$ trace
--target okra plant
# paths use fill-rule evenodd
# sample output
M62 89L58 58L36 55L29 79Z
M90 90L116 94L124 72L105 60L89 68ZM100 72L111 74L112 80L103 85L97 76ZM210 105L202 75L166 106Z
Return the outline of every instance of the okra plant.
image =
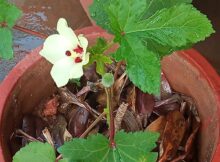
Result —
M19 17L20 19L21 13L21 11L14 5L10 3L9 3L5 0L0 0L0 40L1 38L0 45L0 59L9 59L13 58L13 47L12 49L13 43L13 38L12 29L16 22Z
M96 62L96 72L102 76L102 83L105 88L107 96L107 109L106 113L109 120L109 138L101 134L93 135L85 139L75 138L66 143L57 150L62 156L61 162L134 162L153 162L157 160L158 153L152 151L156 146L156 142L159 136L156 132L144 132L126 133L122 131L115 133L114 127L113 110L109 102L112 98L111 88L114 83L114 76L106 70L104 65L122 61L126 64L126 73L132 83L144 92L157 95L160 93L161 64L160 63L163 57L169 55L175 51L182 50L192 47L196 43L203 40L214 32L208 17L199 11L191 4L192 0L100 0L94 0L89 10L92 17L98 25L114 36L114 40L109 42L99 37L95 46L90 46L86 37L82 35L77 36L69 26L64 18L60 18L57 24L57 28L58 34L51 35L46 40L40 54L53 64L51 75L58 87L62 87L66 85L70 79L77 79L83 76L83 68ZM38 161L52 162L56 161L55 150L49 144L45 143L32 142L17 152L13 159L14 162L40 162ZM113 54L105 55L104 52L115 44L119 44L118 48Z

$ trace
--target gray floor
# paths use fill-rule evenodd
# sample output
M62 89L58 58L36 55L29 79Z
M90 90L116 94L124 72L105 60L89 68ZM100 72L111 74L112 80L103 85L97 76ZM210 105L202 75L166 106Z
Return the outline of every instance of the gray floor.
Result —
M67 19L69 24L73 29L77 29L82 28L86 26L90 26L91 24L87 16L83 10L79 1L80 0L70 0L66 1L58 0L39 0L41 1L33 0L9 0L14 3L23 10L23 15L21 19L17 23L17 25L48 35L54 33L55 31L57 21L61 16ZM0 59L0 82L2 81L11 69L33 49L37 47L42 44L44 40L41 39L35 36L24 33L14 29L14 47L15 55L14 59L7 61Z
M70 26L74 29L76 29L91 25L89 20L82 8L78 0L70 0L66 1L58 0L39 0L41 1L33 0L9 0L19 6L23 11L23 17L19 20L17 24L21 26L38 32L43 33L48 35L55 32L56 22L59 17L65 17L68 21ZM194 3L202 12L207 14L210 19L211 19L215 29L217 32L204 42L198 44L194 47L203 54L207 59L216 69L220 73L220 0L194 0ZM14 43L15 57L13 60L7 61L0 60L0 83L12 68L27 54L33 49L42 44L43 40L35 36L26 34L20 31L14 30Z

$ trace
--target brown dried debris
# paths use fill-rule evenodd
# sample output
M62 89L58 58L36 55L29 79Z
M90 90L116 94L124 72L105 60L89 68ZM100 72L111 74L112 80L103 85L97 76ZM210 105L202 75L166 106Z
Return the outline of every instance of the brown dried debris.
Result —
M129 104L122 103L119 107L116 114L114 121L115 120L114 124L115 122L115 130L116 132L120 130L122 121L126 111L127 111L128 105Z
M52 116L57 114L57 110L59 105L58 97L55 97L53 98L46 103L42 113L44 117L45 116Z

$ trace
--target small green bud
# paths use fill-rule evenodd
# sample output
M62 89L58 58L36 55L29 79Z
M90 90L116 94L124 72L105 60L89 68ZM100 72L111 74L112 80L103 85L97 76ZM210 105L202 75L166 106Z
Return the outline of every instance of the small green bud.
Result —
M114 77L112 73L105 73L102 78L102 82L101 83L107 88L111 87L114 83Z

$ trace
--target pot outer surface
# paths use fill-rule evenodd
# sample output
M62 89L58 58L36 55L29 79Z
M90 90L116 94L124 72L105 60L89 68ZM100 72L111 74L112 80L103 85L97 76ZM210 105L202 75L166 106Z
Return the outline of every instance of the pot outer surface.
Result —
M220 86L215 83L219 83L219 78L210 65L194 50L189 50L182 52L177 52L172 55L165 58L162 62L162 68L167 78L175 90L191 96L195 99L202 122L202 124L199 135L199 139L197 144L198 148L198 162L210 162L214 155L219 139L219 119L220 115L219 112L219 94ZM16 151L9 147L10 137L15 129L21 127L22 118L24 114L31 113L34 108L38 105L41 100L53 94L56 89L55 85L49 73L51 69L52 65L39 55L39 51L43 48L41 47L36 49L15 67L5 79L0 86L0 162L11 162L12 153ZM99 28L95 27L88 27L76 32L85 34L88 39L90 44L94 43L97 37L104 37L108 39L112 39L112 37ZM12 141L17 145L18 145L17 141ZM197 62L199 62L203 65L198 65ZM205 65L205 69L201 68ZM208 75L206 70L210 73Z

